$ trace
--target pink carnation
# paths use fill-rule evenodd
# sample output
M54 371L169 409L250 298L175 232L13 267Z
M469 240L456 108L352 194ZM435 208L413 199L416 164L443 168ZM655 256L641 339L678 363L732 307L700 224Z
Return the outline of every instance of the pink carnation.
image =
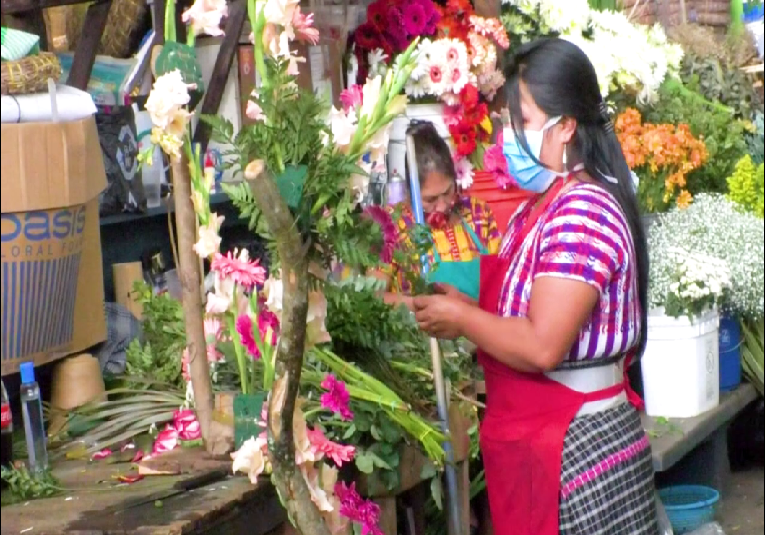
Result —
M509 186L515 183L509 172L507 162L503 153L503 135L500 131L496 144L489 147L485 150L484 157L484 171L493 175L494 180L500 188L505 189Z
M249 260L246 251L242 251L239 256L235 256L230 252L225 255L220 253L216 253L213 259L211 267L212 271L220 274L221 278L230 278L245 289L250 290L259 284L263 284L266 277L266 270L256 261Z

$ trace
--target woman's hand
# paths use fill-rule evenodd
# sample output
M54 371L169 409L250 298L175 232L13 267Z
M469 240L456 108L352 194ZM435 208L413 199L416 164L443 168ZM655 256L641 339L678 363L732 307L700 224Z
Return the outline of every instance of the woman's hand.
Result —
M453 286L445 283L434 283L433 286L436 294L446 296L474 306L479 304L469 296L461 292Z
M421 330L436 338L452 340L462 336L462 328L461 323L465 303L460 299L446 295L434 295L430 296L420 296L414 297L413 301L416 319Z

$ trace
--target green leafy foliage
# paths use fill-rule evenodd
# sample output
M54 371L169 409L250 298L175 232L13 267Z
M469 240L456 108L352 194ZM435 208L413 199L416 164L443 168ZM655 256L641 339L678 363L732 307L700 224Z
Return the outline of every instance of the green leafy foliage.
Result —
M31 473L24 465L18 465L11 468L3 466L0 471L0 477L8 486L8 491L10 496L9 500L3 495L3 505L18 502L52 497L63 491L58 480L47 470L37 474Z
M718 102L732 109L736 118L748 121L752 118L755 111L762 111L763 103L754 86L755 81L752 76L722 60L714 57L703 57L692 54L686 54L681 69L681 78L684 84L690 89L697 92L711 102Z
M382 240L381 232L374 222L360 216L350 186L352 176L366 174L356 163L359 155L342 153L326 142L331 136L325 120L328 110L325 103L311 92L301 91L293 84L288 84L286 76L269 62L269 74L274 80L269 89L262 92L259 102L268 120L243 127L236 136L231 122L219 116L201 118L211 126L214 140L233 147L227 154L235 171L244 171L249 163L256 160L264 160L267 168L274 171L275 180L289 168L307 169L299 202L290 202L293 213L306 245L309 261L325 266L327 258L332 258L361 271L379 265L379 251ZM275 246L247 183L233 186L227 186L225 190L252 230L268 241L273 270L278 268L278 258L274 252Z
M186 402L184 391L175 389L165 384L163 390L130 389L126 388L115 389L108 392L110 400L102 402L94 402L79 408L71 414L70 421L76 419L78 425L92 427L80 439L82 443L86 444L88 457L97 451L107 448L116 448L145 434L153 426L159 428L165 423L172 421L174 412Z
M643 110L645 121L652 124L688 124L694 136L702 138L708 148L709 160L703 167L691 173L688 178L689 190L694 196L700 193L727 193L727 177L732 174L738 161L748 151L744 135L746 130L744 123L734 118L733 111L719 103L711 102L698 93L683 86L681 82L670 78L661 88L659 104L654 107Z
M749 133L746 137L749 152L755 164L763 164L765 161L765 117L762 112L759 112L755 118L753 126L753 131Z
M150 379L159 383L165 383L181 389L184 385L181 373L181 358L186 342L182 304L166 294L154 295L151 286L139 281L134 289L136 299L143 307L143 342L135 339L128 348L127 353L126 374L131 377Z
M765 167L761 163L759 166L755 165L751 157L747 154L739 162L736 166L735 172L728 179L729 192L728 198L737 204L743 209L756 215L761 218L765 217Z
M761 318L756 321L749 320L742 322L742 331L744 339L742 345L742 362L745 375L756 388L761 396L765 395L765 321Z

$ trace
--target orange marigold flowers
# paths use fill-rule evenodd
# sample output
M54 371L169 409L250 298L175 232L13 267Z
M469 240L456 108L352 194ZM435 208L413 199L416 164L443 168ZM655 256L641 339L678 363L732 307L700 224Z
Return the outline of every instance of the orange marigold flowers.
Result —
M669 208L674 200L677 205L683 207L688 206L693 200L688 183L688 176L707 162L709 156L703 138L696 138L687 124L676 125L666 124L657 125L644 123L638 110L630 108L618 117L615 125L617 134L629 166L641 175L640 198L644 208L651 212L665 210Z
M688 190L684 190L676 197L676 203L679 208L684 209L689 207L693 200L692 194Z

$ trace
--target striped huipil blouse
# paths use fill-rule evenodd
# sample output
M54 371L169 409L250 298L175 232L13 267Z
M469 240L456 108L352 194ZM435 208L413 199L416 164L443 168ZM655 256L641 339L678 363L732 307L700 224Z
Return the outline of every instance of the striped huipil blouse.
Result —
M634 248L627 222L617 201L606 191L596 185L581 183L566 189L539 219L526 238L506 274L500 298L498 314L505 317L527 317L533 281L541 277L554 277L584 282L594 287L599 293L599 301L561 368L569 368L585 364L594 365L596 360L607 360L625 353L636 345L640 330L641 310L638 295ZM513 236L520 232L533 206L529 203L519 209L512 219L500 250L500 255L508 255Z

